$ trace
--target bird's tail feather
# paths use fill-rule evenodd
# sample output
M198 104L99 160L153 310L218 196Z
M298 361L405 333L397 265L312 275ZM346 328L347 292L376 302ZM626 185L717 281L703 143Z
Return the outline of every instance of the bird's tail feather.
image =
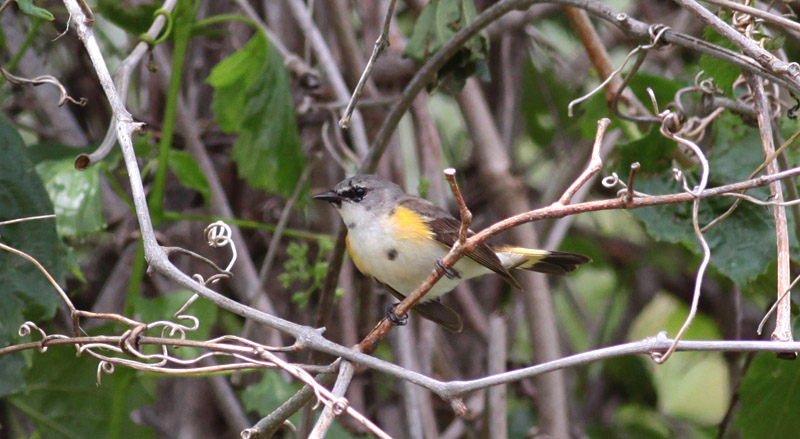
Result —
M548 274L557 274L562 275L575 270L581 264L586 263L592 260L585 256L573 253L522 248L521 247L501 246L494 248L504 267L508 269L523 269L540 272Z

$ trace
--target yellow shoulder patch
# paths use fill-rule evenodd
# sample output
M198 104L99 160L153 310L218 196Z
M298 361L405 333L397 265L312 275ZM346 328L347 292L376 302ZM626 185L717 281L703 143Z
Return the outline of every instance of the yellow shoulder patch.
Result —
M419 242L426 242L433 237L433 233L424 218L412 210L398 205L394 210L392 215L390 216L389 221L392 226L393 234L396 239L402 239L413 240Z

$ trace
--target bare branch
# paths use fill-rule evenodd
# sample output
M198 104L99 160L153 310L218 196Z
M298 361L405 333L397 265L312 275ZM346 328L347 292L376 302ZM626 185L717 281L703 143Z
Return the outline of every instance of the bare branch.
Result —
M590 162L582 174L570 185L562 196L558 201L558 204L565 205L570 203L572 198L580 188L602 169L603 163L600 152L606 130L611 125L611 120L607 118L603 118L598 121L598 126L592 150Z
M389 29L394 10L397 0L389 0L388 7L385 15L382 29L380 34L374 45L372 54L355 88L344 112L339 122L340 127L345 128L349 128L350 118L355 108L362 90L367 81L377 59L386 48L390 45L389 38Z
M123 106L127 99L128 89L133 72L136 67L147 52L153 48L147 40L151 41L157 38L166 24L168 19L167 15L175 8L178 0L165 0L160 9L167 14L156 14L152 24L145 34L146 38L139 41L132 51L119 65L114 75L116 79L115 84L119 91L119 98ZM117 122L112 118L104 139L95 151L90 154L80 154L75 161L75 168L80 170L85 169L106 157L117 141Z
M776 229L777 249L777 292L779 299L779 304L777 310L776 327L772 334L773 340L786 341L792 341L791 308L791 298L786 292L790 290L791 277L790 272L790 256L788 227L785 207L776 204L773 208ZM764 86L762 80L750 74L745 74L753 94L755 107L758 113L757 118L765 157L771 157L775 155L774 137L772 130L772 118L768 99L764 91ZM782 189L780 182L776 182L770 185L771 198L780 203L784 201ZM779 172L779 166L777 160L773 160L767 163L767 174L773 174ZM797 352L786 357L793 359L797 357Z
M796 32L800 33L800 23L796 22L775 14L743 4L727 0L701 0L701 1L748 14L762 19L770 23L778 25Z
M323 37L315 25L310 14L302 0L288 0L288 5L306 37L311 43L323 71L330 82L338 100L346 101L351 95ZM353 128L351 133L355 149L362 158L367 155L369 148L369 143L367 139L364 123L360 113L355 111L352 118Z
M694 14L704 22L722 35L728 39L754 60L771 72L788 80L793 84L795 89L800 83L800 64L796 63L786 63L773 55L773 54L761 47L758 43L742 34L711 12L693 0L674 0L679 4Z
M56 87L60 94L60 98L58 104L59 107L64 105L68 101L80 106L85 106L89 102L87 98L83 97L78 100L74 99L67 93L66 88L62 85L58 79L51 75L44 75L29 79L13 75L0 66L0 72L10 83L20 85L31 85L36 86L44 84L50 84Z

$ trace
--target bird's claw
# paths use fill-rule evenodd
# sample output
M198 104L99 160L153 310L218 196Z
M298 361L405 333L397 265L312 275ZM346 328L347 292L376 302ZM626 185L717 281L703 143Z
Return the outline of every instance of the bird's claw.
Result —
M388 306L386 310L386 317L393 325L398 326L405 326L408 322L408 315L399 316L395 311L396 308L399 304L399 302Z
M452 280L460 277L459 272L452 268L448 268L443 264L442 259L438 259L436 262L437 267L438 267L443 270L444 274L448 279Z

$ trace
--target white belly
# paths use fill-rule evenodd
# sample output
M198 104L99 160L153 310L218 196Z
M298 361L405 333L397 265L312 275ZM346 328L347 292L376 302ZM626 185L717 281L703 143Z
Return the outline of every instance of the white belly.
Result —
M351 255L359 269L365 274L373 277L406 296L415 290L435 268L435 263L447 254L448 248L432 239L425 240L396 238L387 225L375 224L360 224L349 231L348 239ZM471 259L464 257L454 267L459 276L453 279L443 276L425 296L422 302L434 299L450 291L462 281L491 271Z

